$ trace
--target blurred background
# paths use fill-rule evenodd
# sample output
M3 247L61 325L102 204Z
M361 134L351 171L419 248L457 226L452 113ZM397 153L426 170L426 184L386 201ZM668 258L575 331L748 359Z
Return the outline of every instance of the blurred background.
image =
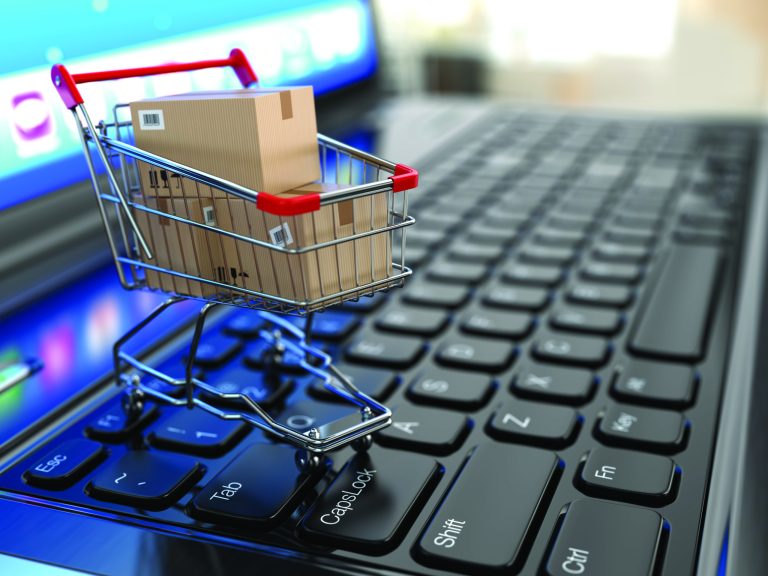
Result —
M485 93L493 97L563 105L660 111L748 115L761 114L768 110L768 0L377 0L387 86L392 91L410 93L433 92Z

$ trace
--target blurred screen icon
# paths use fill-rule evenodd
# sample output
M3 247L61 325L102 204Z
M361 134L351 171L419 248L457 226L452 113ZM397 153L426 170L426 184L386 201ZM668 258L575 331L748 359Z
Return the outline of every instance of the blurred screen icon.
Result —
M27 157L52 151L58 146L58 139L55 133L55 124L51 108L44 95L37 91L30 91L14 95L11 100L11 127L13 138L17 146L17 152L20 157Z

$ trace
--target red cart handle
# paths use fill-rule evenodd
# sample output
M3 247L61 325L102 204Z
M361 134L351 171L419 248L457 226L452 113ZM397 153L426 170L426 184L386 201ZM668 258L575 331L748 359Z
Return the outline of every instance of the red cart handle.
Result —
M53 83L67 108L72 109L84 102L76 84L161 74L231 66L235 72L242 85L246 87L258 81L257 77L244 53L238 48L231 50L229 58L183 63L174 63L162 65L110 71L71 74L63 64L57 64L52 67L51 75Z

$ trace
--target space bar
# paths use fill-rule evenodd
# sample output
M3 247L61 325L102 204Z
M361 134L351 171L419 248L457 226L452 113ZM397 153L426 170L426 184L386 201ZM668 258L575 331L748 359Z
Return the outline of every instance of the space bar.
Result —
M706 336L721 260L720 250L715 247L677 245L672 247L650 296L636 317L629 348L637 355L659 357L673 360L696 361L702 358L706 344Z

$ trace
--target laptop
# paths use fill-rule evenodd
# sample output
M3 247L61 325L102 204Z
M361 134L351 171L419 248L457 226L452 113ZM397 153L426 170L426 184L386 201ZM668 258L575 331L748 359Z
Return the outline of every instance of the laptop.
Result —
M247 3L233 0L196 14L178 2L119 5L99 1L73 19L62 2L40 23L32 6L18 6L1 27L15 48L0 55L2 114L0 176L0 574L399 574L706 575L766 573L765 450L760 415L766 400L763 325L768 168L762 123L562 111L460 98L384 98L377 84L379 63L372 6L365 0L329 0ZM317 314L311 338L362 391L392 409L392 425L376 433L366 451L345 447L327 453L318 468L297 466L295 449L248 425L149 400L137 417L127 418L124 393L111 373L112 344L164 301L164 293L123 290L116 275L72 119L50 86L50 64L62 60L75 72L220 57L236 46L246 52L265 85L314 85L320 130L357 148L418 168L421 181L408 207L418 222L408 230L405 262L414 272L403 287L365 296ZM211 315L195 365L211 384L230 391L264 379L260 318L248 310L228 306ZM297 373L286 355L266 406L273 419L302 433L345 416L346 407L312 377ZM182 372L200 302L188 301L161 316L126 350L164 373ZM210 71L83 88L104 118L116 103L189 90L235 88L237 78L228 71Z

